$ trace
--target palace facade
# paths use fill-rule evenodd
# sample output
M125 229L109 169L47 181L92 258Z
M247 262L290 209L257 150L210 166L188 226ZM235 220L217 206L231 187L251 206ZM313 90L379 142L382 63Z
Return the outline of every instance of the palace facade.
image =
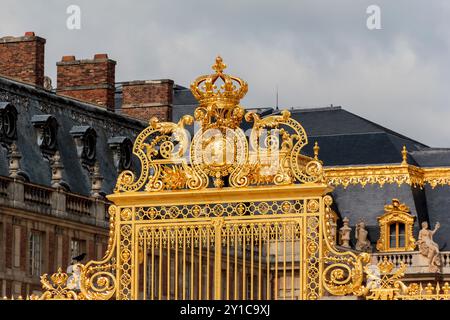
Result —
M91 59L77 59L69 54L57 62L57 78L55 89L44 71L45 40L28 31L23 37L0 37L0 292L1 296L20 295L25 296L41 290L40 275L55 272L58 266L67 267L77 255L82 262L102 259L107 248L110 227L108 209L111 203L105 196L113 192L119 173L125 170L140 172L141 164L132 153L134 141L152 117L177 123L187 114L193 114L198 105L197 99L190 90L168 79L116 82L115 75L116 62L104 54L97 54ZM303 125L310 143L303 148L305 158L320 160L324 170L324 181L332 188L334 222L330 227L338 248L358 253L368 252L373 264L384 261L392 262L397 267L404 261L407 281L448 281L450 277L450 251L447 244L450 240L450 215L446 212L450 199L450 149L432 148L338 107L288 109L291 117ZM282 115L282 110L268 107L249 109L262 118ZM286 275L279 280L278 292L286 292ZM170 269L170 265L160 263L155 268ZM251 298L245 292L235 297ZM283 261L294 264L294 252L291 259ZM253 277L251 281L249 292L253 291ZM238 291L246 290L244 282ZM163 280L155 278L155 285ZM203 296L210 293L207 288Z

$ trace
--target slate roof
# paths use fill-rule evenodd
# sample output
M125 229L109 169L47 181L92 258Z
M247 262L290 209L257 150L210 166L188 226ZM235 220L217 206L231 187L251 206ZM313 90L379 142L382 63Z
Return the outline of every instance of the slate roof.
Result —
M99 162L101 174L104 178L102 191L107 194L112 192L117 178L117 170L114 165L113 153L108 144L108 140L117 137L128 137L133 141L138 133L145 127L145 123L107 110L96 106L73 99L60 96L48 91L20 82L0 77L0 102L11 102L18 112L17 129L17 141L18 149L22 153L21 168L27 175L31 183L50 186L51 174L49 161L44 157L37 143L37 133L32 123L31 119L45 119L50 115L55 117L58 124L57 143L64 169L63 178L70 186L70 191L84 195L89 195L91 186L88 170L82 164L77 154L75 143L70 132L84 126L91 126L97 133L96 158ZM8 176L8 161L6 148L0 147L0 175Z
M174 85L173 103L172 110L172 119L177 122L181 117L187 114L193 115L196 107L197 107L197 101L194 97L189 89L185 87L178 85ZM186 128L190 131L191 135L193 134L193 128L191 127Z
M325 107L327 108L305 109L298 109L290 110L293 118L300 122L306 131L308 136L309 143L304 149L305 154L309 155L313 155L313 150L314 142L317 141L320 147L320 158L326 166L359 165L384 164L400 163L402 161L401 150L405 144L408 151L421 150L428 147L425 145L356 115L340 107ZM414 159L410 159L409 163L414 164Z
M419 166L424 167L439 167L446 166L446 167L450 166L450 149L444 148L430 148L411 152L412 157Z

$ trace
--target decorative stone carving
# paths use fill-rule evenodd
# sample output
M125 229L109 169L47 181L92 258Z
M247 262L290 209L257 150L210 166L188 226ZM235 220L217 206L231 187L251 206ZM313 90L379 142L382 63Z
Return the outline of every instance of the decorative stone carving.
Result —
M22 156L15 142L13 142L10 148L9 159L9 176L14 179L22 180L23 181L27 180L27 176L26 176L25 172L21 171L20 165L20 161L22 157Z
M132 143L130 139L126 137L120 136L116 136L118 137L113 137L108 140L108 144L113 152L114 164L118 172L125 170L129 170L131 167L131 163Z
M349 225L349 219L346 217L344 217L343 221L343 225L340 229L340 245L343 247L350 248L350 240L351 228Z
M372 247L369 239L368 238L368 232L366 228L365 223L362 221L356 225L355 233L355 237L356 241L355 249L361 251L370 252L372 251Z
M63 171L64 167L61 161L60 154L57 150L51 160L52 177L51 184L53 188L60 189L69 190L69 188L67 184L63 179Z
M70 133L73 137L76 145L77 151L78 156L82 162L82 165L90 167L95 164L96 154L96 147L97 135L95 131L92 127L88 126L74 126L70 131Z
M101 195L102 183L104 178L103 177L100 173L100 167L98 162L96 162L94 166L94 169L92 175L91 195L92 196L98 198L103 197L102 193Z
M52 85L52 81L50 77L46 76L44 78L44 84L43 86L45 90L51 91L53 89Z
M57 147L57 136L58 124L56 118L52 115L47 114L45 115L34 115L31 120L32 123L36 130L37 134L37 143L39 146L45 157L50 158L55 154Z
M15 108L11 103L7 102L0 102L0 140L3 144L7 146L11 144L17 137L17 126L16 124L17 120L17 112Z
M433 236L440 227L440 223L438 221L436 224L434 230L429 230L427 222L421 222L422 229L420 230L417 243L419 251L422 255L428 259L429 269L430 272L436 273L440 272L441 263L441 259L439 249L439 247L437 243L433 241Z

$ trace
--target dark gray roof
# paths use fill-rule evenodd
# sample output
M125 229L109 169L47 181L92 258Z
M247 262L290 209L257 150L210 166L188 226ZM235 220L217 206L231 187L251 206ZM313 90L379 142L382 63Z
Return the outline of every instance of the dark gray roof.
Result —
M430 186L426 186L425 188L427 208L428 209L429 217L430 228L434 228L436 222L440 222L441 226L434 236L434 240L438 243L441 248L445 246L446 250L449 250L450 246L450 186L437 186L434 190Z
M422 167L433 167L450 166L450 149L440 148L431 148L427 149L411 152L411 155L415 162Z
M63 178L69 185L72 192L89 195L91 184L88 171L82 164L78 156L74 140L71 131L90 127L95 130L97 136L96 153L96 158L100 166L100 171L104 178L102 191L107 194L112 192L117 178L117 171L114 165L113 154L108 144L108 140L115 137L127 137L133 142L138 133L147 125L143 122L111 112L97 106L60 96L52 92L41 89L16 81L0 77L0 103L9 102L18 110L17 131L17 146L23 156L21 160L21 169L26 172L32 183L50 186L51 174L49 161L43 155L37 143L37 133L33 125L32 120L36 121L41 120L45 121L50 115L56 118L58 125L57 143L64 169ZM5 148L0 148L0 174L8 176L7 153Z
M197 101L192 94L189 88L184 87L179 85L174 85L173 96L173 105L197 105Z
M328 108L306 109L296 109L290 110L293 118L300 122L306 131L308 137L309 143L304 150L305 154L312 155L313 151L314 142L317 141L320 147L320 158L326 166L379 164L398 163L402 161L401 151L404 144L409 151L420 150L428 147L423 144L374 123L345 110L340 107L326 107ZM409 163L414 163L414 159L410 159Z

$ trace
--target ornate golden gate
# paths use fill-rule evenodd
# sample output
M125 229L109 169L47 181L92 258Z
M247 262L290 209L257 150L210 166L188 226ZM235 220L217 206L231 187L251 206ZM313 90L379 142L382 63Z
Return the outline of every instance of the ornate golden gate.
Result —
M116 256L118 269L116 273L118 284L117 298L166 299L311 299L320 297L323 293L321 284L323 271L322 259L324 205L322 196L329 190L326 186L310 186L292 185L275 189L266 187L252 188L245 190L224 190L220 192L208 190L195 192L167 193L156 198L150 195L133 199L116 197L114 201L121 204L116 210L120 217ZM245 202L239 199L245 191ZM299 199L298 194L305 195Z
M334 246L335 238L332 227L335 217L330 208L332 200L328 194L333 190L323 182L323 171L316 146L314 159L299 153L308 142L306 133L301 125L290 117L288 110L262 119L254 112L245 113L239 102L247 92L247 84L242 80L223 73L225 66L219 56L213 67L215 74L199 77L191 86L191 91L200 103L194 115L199 127L191 140L185 126L193 124L195 118L186 115L177 123L165 122L160 124L155 118L151 119L149 125L136 139L132 152L140 159L140 174L137 178L130 170L120 174L114 194L107 197L115 203L110 208L110 241L104 261L92 261L81 267L81 294L70 291L71 298L97 299L253 299L317 299L326 294L362 294L363 266L370 257L366 254L358 256L350 252L337 252ZM247 138L240 126L245 114L246 122L254 124ZM50 296L64 296L60 290Z

